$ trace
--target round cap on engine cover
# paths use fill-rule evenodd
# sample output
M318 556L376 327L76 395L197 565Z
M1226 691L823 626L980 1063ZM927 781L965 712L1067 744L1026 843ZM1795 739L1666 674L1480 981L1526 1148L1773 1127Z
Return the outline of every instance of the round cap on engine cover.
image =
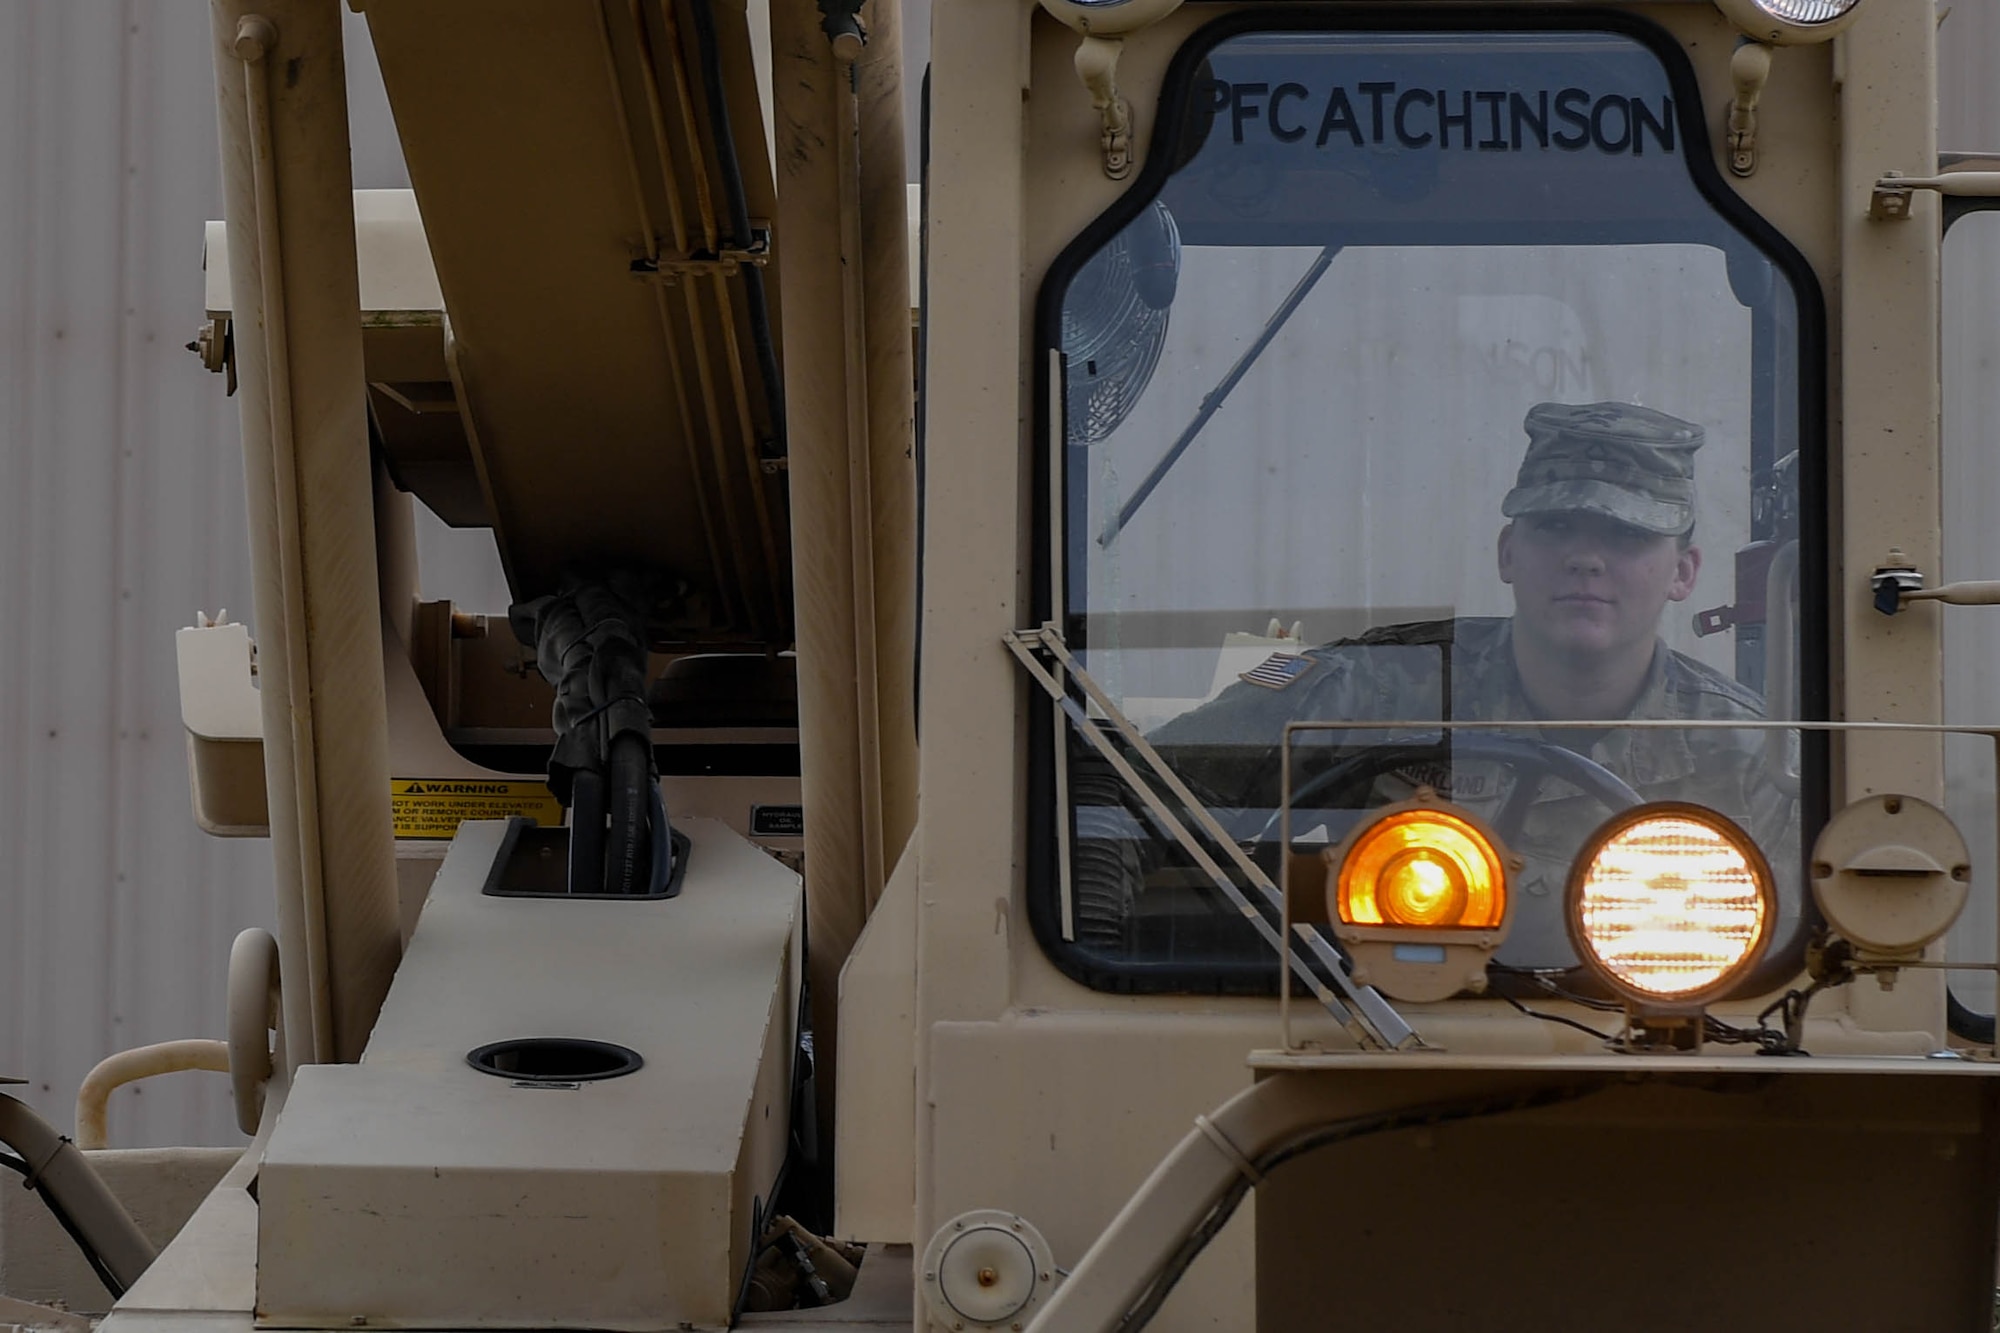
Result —
M973 1210L946 1222L931 1239L922 1258L923 1287L931 1328L956 1333L966 1329L1020 1326L1051 1289L1054 1265L1051 1249L1037 1229L1016 1215L999 1210Z

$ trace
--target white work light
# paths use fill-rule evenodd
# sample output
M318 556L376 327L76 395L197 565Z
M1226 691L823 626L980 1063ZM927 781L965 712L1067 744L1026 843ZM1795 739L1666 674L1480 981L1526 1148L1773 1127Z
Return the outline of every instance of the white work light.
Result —
M1122 36L1147 26L1177 9L1183 0L1041 0L1042 7L1054 17L1080 34L1108 37Z
M1653 803L1614 815L1586 844L1571 873L1566 900L1566 919L1574 948L1590 969L1638 1013L1688 1011L1722 997L1758 963L1770 941L1777 914L1770 870L1756 844L1729 820L1703 807L1679 803Z
M1829 40L1847 27L1856 16L1862 0L1715 0L1723 13L1748 36L1759 42L1775 45L1800 45Z

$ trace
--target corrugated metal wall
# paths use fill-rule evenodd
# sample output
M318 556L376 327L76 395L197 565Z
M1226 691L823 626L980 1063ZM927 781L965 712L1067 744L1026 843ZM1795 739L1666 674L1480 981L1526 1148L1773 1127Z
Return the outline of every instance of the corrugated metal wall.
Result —
M200 225L220 204L205 5L46 1L0 7L0 254L0 307L6 312L0 366L0 622L13 626L0 657L0 1072L30 1079L29 1100L58 1124L70 1124L75 1086L95 1061L114 1050L167 1038L222 1035L224 962L234 932L272 919L268 845L207 839L190 821L172 634L202 607L248 610L243 488L235 407L184 346L201 319ZM225 1078L183 1073L119 1095L111 1126L118 1144L231 1141Z
M1944 250L1942 415L1945 450L1944 564L1935 581L2000 578L2000 525L1993 522L1992 507L2000 497L2000 450L1994 424L2000 421L2000 377L1993 372L2000 355L2000 212L1962 218L1948 233ZM1944 151L2000 151L2000 89L1993 76L2000 57L2000 14L1989 4L1956 3L1941 25L1939 144ZM1953 740L1948 750L1948 808L1968 836L1977 872L1970 906L1952 935L1951 957L1974 961L1994 959L1996 866L1994 757L1991 745L1968 738ZM1987 608L1944 608L1947 722L1990 724L2000 717L2000 616ZM1953 990L1983 1012L1994 1009L1994 976L1989 972L1962 972L1951 976Z
M172 635L202 608L251 619L237 405L184 347L202 318L201 225L221 212L208 8L197 0L35 0L0 7L0 300L0 622L15 626L0 657L0 1074L30 1079L26 1095L44 1115L67 1127L78 1082L104 1054L157 1040L223 1034L225 958L235 932L274 919L268 842L207 838L190 819ZM224 1077L196 1072L156 1079L116 1094L110 1123L114 1145L238 1142ZM484 533L451 533L424 513L419 533L429 595L457 595L477 609L505 608L506 592ZM407 186L385 101L364 40L351 70L357 183L371 187ZM366 30L349 14L350 46Z

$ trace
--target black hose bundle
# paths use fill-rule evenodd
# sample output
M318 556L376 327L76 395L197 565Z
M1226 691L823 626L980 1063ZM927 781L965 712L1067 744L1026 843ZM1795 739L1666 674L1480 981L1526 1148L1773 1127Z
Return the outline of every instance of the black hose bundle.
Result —
M651 714L646 700L648 599L641 579L616 575L604 580L567 579L561 592L514 605L508 615L517 640L536 651L538 669L557 691L551 719L557 740L548 765L549 788L570 813L569 891L574 894L656 895L665 891L671 877L670 837L651 744Z

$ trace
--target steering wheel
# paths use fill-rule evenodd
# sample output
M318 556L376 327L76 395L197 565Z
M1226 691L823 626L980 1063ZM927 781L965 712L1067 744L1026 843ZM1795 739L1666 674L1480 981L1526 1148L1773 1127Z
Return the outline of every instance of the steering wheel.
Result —
M1515 784L1498 812L1489 822L1496 836L1510 845L1518 839L1537 796L1551 778L1571 783L1614 813L1641 804L1643 797L1613 772L1588 757L1539 738L1497 732L1475 731L1462 734L1456 741L1388 742L1373 744L1345 758L1292 793L1290 806L1327 791L1371 783L1381 776L1414 763L1432 762L1448 765L1457 760L1483 760L1501 763L1515 776ZM1257 842L1265 842L1277 827L1288 807L1280 806L1261 829Z

